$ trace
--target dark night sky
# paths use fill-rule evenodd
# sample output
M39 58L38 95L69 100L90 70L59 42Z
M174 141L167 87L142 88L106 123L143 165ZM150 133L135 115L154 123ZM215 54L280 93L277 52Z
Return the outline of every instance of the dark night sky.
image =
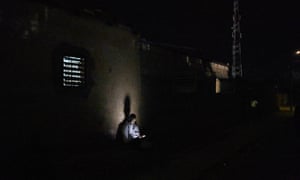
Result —
M231 62L231 49L232 43L231 32L233 8L233 0L208 0L186 1L129 1L119 2L115 0L106 1L104 0L87 0L75 4L70 0L61 0L60 3L72 4L74 6L99 8L116 17L119 22L129 26L148 40L156 42L173 44L181 46L186 46L196 48L206 58L226 62ZM295 49L300 47L298 43L300 39L300 13L297 1L250 1L240 0L240 13L242 17L241 25L241 29L243 37L242 42L242 59L245 71L256 75L261 73L265 76L271 76L280 74L283 67L293 58L292 54ZM269 73L263 73L267 67Z

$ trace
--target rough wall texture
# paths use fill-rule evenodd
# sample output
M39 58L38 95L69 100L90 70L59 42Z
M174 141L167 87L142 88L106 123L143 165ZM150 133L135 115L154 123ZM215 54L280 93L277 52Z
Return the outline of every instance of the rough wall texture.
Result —
M126 28L116 25L109 25L100 21L95 17L85 17L89 15L78 14L40 4L25 4L17 8L16 13L8 13L7 17L2 17L6 28L2 29L2 35L5 40L5 57L2 63L5 67L1 74L4 81L7 107L12 113L3 115L7 120L7 136L17 137L26 143L34 143L31 141L38 141L43 144L56 143L78 143L82 137L100 134L113 138L119 122L124 119L124 103L127 97L127 109L137 114L138 118L142 121L139 114L141 81L138 51L136 44L137 37ZM73 56L84 55L87 59L87 73L88 79L86 89L80 91L72 89L64 89L59 82L59 66L64 55Z

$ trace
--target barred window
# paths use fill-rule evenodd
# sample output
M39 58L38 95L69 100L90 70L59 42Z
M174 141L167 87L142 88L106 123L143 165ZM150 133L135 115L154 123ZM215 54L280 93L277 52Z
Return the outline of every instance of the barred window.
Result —
M80 57L68 56L63 56L62 79L63 87L84 87L86 83L86 70L85 64L86 66L85 58Z

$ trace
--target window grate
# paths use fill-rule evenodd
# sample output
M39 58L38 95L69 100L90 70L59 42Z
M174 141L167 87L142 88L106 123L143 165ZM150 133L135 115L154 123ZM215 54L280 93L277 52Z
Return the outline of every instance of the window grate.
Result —
M66 87L83 87L85 84L85 79L86 75L85 70L85 60L84 58L69 56L64 56L63 59L63 70L62 74L63 86Z

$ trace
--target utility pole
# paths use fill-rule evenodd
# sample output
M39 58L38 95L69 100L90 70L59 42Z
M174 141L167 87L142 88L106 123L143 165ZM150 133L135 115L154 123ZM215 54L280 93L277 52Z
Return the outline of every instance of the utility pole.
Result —
M234 0L233 5L233 19L232 36L233 40L232 51L232 61L231 74L234 79L237 78L241 78L243 75L242 65L241 56L241 41L242 35L240 29L240 25L241 17L239 13L239 2L238 0Z

